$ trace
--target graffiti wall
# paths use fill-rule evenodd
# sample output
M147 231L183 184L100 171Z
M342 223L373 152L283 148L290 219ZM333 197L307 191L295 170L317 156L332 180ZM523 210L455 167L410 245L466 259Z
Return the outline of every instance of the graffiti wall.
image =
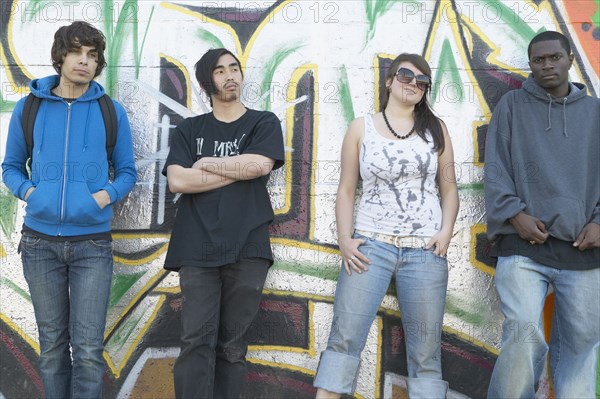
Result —
M333 297L339 266L333 210L340 166L340 147L346 127L353 118L378 110L381 94L379 86L389 62L401 51L424 54L434 70L432 104L449 128L454 145L461 206L449 255L450 277L442 339L444 376L450 385L449 398L484 398L499 346L502 320L493 284L494 264L488 255L483 200L483 144L491 112L503 93L519 87L527 75L526 45L538 31L559 30L572 40L575 59L570 78L587 84L591 96L600 92L600 3L596 0L568 1L548 0L434 0L159 1L151 0L95 1L3 0L1 18L0 159L4 151L8 124L15 102L28 93L28 80L54 73L49 60L53 35L58 27L80 18L104 30L108 41L106 55L109 66L98 79L127 109L133 130L138 182L129 197L115 209L114 231L115 269L105 341L105 398L172 398L173 392L171 368L177 356L181 302L177 274L165 272L162 267L177 204L161 173L168 151L169 135L183 118L208 112L208 99L200 92L193 75L193 65L208 48L227 47L239 56L245 70L244 103L251 108L273 111L281 119L286 147L286 166L272 175L269 185L276 218L271 228L276 262L270 272L258 318L251 331L246 398L313 398L312 380L331 325ZM37 398L43 394L36 363L39 349L35 319L17 251L25 204L0 187L0 398ZM401 318L391 289L381 306L363 354L356 398L406 398L406 361ZM545 378L537 395L541 398L551 397L551 385Z

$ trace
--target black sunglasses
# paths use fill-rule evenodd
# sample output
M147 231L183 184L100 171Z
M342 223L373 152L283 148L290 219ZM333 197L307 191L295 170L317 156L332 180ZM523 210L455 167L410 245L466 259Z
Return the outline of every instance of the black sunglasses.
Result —
M415 75L413 71L409 69L401 67L397 70L396 77L399 82L404 84L408 84L412 82L413 78L416 78L416 85L419 89L423 91L427 91L427 90L431 84L431 78L425 75Z

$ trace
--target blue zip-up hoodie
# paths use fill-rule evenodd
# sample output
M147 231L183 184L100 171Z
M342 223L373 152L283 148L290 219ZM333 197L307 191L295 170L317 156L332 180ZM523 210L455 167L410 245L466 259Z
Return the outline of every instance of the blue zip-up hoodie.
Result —
M42 99L34 127L34 146L32 152L31 179L26 169L27 149L22 127L22 114L25 97L17 103L11 117L2 172L3 181L16 197L22 199L30 187L36 187L27 199L27 204L24 224L31 229L50 236L77 236L111 231L112 204L124 198L136 183L136 173L129 122L124 108L114 100L118 124L117 138L112 157L114 169L114 180L110 182L106 146L106 133L98 99L105 94L103 86L91 80L89 90L70 104L50 92L58 85L60 77L57 75L31 81L30 88L32 93ZM103 189L110 195L111 204L101 209L91 195Z

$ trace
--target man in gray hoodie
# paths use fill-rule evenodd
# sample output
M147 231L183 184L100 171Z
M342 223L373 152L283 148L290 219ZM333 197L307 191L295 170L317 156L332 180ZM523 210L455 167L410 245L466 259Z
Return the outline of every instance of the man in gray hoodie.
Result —
M556 398L594 398L600 325L600 99L586 95L586 86L568 81L568 73L574 59L568 39L560 33L549 31L534 36L528 47L529 64L532 72L521 89L506 93L496 107L488 130L485 154L485 199L487 214L487 233L492 245L492 255L498 257L495 279L501 309L504 315L501 353L496 361L488 393L488 398L533 398L540 377L546 363L548 348L541 323L541 314L549 286L553 286L555 299L550 344L550 367Z

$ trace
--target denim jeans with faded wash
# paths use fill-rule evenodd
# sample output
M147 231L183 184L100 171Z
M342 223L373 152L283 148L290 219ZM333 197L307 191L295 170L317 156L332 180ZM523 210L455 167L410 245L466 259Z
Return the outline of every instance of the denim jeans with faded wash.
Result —
M103 346L106 317L109 300L113 267L112 240L48 241L24 232L21 239L20 248L24 275L29 287L39 333L40 349L39 366L46 399L101 398L104 371Z
M409 398L444 398L449 384L442 379L441 364L441 336L448 275L447 259L435 255L431 250L411 248L401 248L355 234L355 238L363 238L366 242L358 249L372 261L368 271L359 274L354 271L350 277L342 267L335 293L333 321L327 347L322 354L313 386L337 393L354 394L360 365L360 355L366 343L367 335L392 278L395 277L398 302L402 319L407 353Z
M556 399L596 398L596 373L600 335L600 268L589 270L562 270L543 265L523 256L499 257L496 269L495 281L500 300L500 308L504 315L501 350L495 365L488 392L488 398L534 398L537 384L545 365L547 352L550 351L550 369ZM550 284L554 289L554 310L549 348L546 342L542 323L542 311Z

